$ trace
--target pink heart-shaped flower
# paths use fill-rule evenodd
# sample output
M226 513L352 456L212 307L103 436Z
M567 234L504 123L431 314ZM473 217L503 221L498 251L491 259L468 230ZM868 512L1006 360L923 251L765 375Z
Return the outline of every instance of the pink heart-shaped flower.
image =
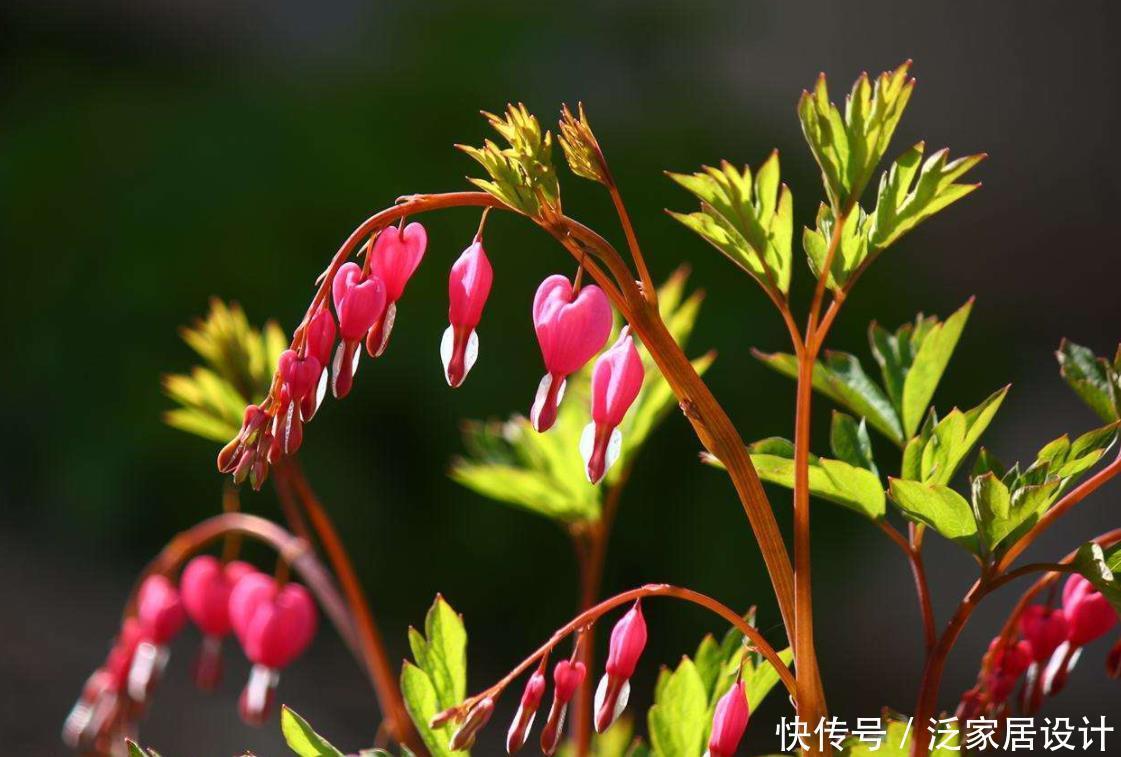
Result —
M385 283L387 302L394 303L400 298L407 283L419 265L424 255L427 243L426 229L419 223L413 222L401 229L394 227L385 228L378 236L373 246L370 271Z
M137 616L148 638L156 645L164 645L180 631L186 620L185 611L177 589L165 575L154 574L147 577L142 584L138 593Z
M574 296L571 282L563 275L554 275L545 279L536 292L532 311L535 330L548 373L561 378L579 370L603 347L610 335L613 320L610 303L602 290L594 285L585 286Z
M313 599L304 587L295 583L288 583L279 589L272 578L261 573L253 573L241 578L230 597L230 617L235 631L246 655L253 663L273 669L283 668L302 653L310 643L316 630L317 614Z
M180 593L188 617L206 635L220 638L232 631L229 615L229 598L234 586L241 577L254 570L249 564L239 561L234 561L224 565L215 557L208 555L193 558L183 570L180 580Z
M281 353L278 362L278 370L282 380L288 389L290 399L298 401L306 397L316 389L322 368L321 364L318 359L310 355L302 358L293 350L289 349Z

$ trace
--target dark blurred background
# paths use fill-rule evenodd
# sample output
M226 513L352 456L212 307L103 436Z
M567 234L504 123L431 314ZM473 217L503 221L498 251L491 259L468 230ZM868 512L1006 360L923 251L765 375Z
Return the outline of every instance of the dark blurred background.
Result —
M1052 352L1064 334L1103 353L1118 343L1119 58L1116 5L1107 2L741 3L639 1L600 3L417 3L17 2L0 10L0 240L6 353L0 407L0 562L5 610L0 621L0 731L10 754L58 754L58 726L88 672L102 657L134 573L177 531L217 511L220 492L213 445L163 426L160 375L195 362L175 330L202 313L211 294L240 301L256 324L272 316L291 329L306 305L314 278L352 227L402 193L460 188L474 165L450 146L487 135L477 111L520 100L551 123L561 102L583 101L615 170L659 279L686 260L708 295L692 348L720 350L709 379L747 438L792 434L793 385L752 361L747 348L784 349L784 330L751 282L661 210L691 208L690 198L660 174L726 158L755 165L778 146L800 225L811 222L822 189L793 112L797 95L823 69L838 98L862 69L877 72L912 57L919 84L889 155L924 137L930 146L992 154L976 173L986 187L908 237L871 270L838 323L831 343L867 357L865 329L871 318L895 327L919 310L945 315L975 293L979 302L935 403L971 406L1008 380L1015 386L986 441L1004 459L1028 458L1055 435L1092 428L1096 420L1060 382ZM307 435L305 465L346 536L396 659L437 590L465 614L470 633L471 688L483 686L568 618L577 598L569 543L552 524L471 495L445 478L447 461L460 450L458 420L526 410L540 372L527 309L537 280L572 265L550 240L521 220L496 216L487 231L497 282L481 332L482 358L462 391L447 391L436 351L446 314L445 271L478 224L477 213L459 210L429 217L430 253L403 301L391 350L344 404L328 404ZM651 440L626 495L608 559L605 592L657 580L692 585L737 606L759 603L761 624L775 638L777 614L750 531L725 477L696 463L697 440L676 413ZM817 504L814 522L818 633L830 704L842 718L913 707L922 638L907 566L898 552L867 524L827 504ZM243 670L235 664L222 695L204 699L185 680L195 640L189 633L178 646L143 739L167 754L281 753L278 727L249 730L237 723L234 701ZM282 680L280 696L345 748L368 743L378 720L369 690L330 630ZM695 609L650 602L651 643L636 689L648 692L659 663L672 663L718 623ZM980 655L1016 593L1009 590L985 603L955 653L943 690L946 707L972 682ZM1115 484L1040 542L1035 554L1050 558L1117 523ZM1087 654L1052 715L1115 714L1097 646ZM975 575L971 560L932 537L928 555L942 622ZM621 242L606 198L562 169L567 210ZM775 751L774 719L788 710L775 697L755 719L753 749ZM272 493L244 497L249 511L276 515ZM829 405L818 400L816 450L825 450ZM794 289L805 300L809 276L799 263ZM896 468L897 453L879 444L882 468ZM772 492L785 529L789 496Z

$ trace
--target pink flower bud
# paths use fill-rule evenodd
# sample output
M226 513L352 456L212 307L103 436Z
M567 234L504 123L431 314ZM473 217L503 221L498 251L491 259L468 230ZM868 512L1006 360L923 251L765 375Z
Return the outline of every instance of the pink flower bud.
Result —
M1066 619L1062 610L1049 608L1043 605L1031 605L1024 610L1019 619L1020 631L1029 644L1033 661L1041 663L1047 661L1055 650L1067 637L1068 629Z
M394 227L385 228L378 236L371 252L371 272L385 283L387 305L383 314L370 330L366 340L367 351L373 356L380 356L386 348L396 317L396 303L401 297L406 284L421 262L426 248L427 236L425 229L420 223L413 222L401 229Z
M647 640L646 624L641 611L640 602L636 600L635 604L616 624L611 635L606 671L597 688L595 698L595 730L601 733L611 726L625 709L630 693L629 679L633 674Z
M586 666L581 662L572 662L568 660L561 660L554 668L553 676L554 682L554 696L547 721L542 731L540 743L542 751L545 755L553 755L560 743L569 703L586 678Z
M128 674L136 649L144 638L145 631L141 622L135 618L128 618L123 624L120 632L114 643L106 660L104 667L109 676L109 685L112 690L117 691L123 690L127 683Z
M1032 647L1025 639L1014 643L1008 643L998 636L990 644L986 662L985 689L989 692L992 702L999 703L1005 701L1013 691L1016 683L1032 662Z
M593 483L598 483L618 458L622 443L622 435L617 428L640 391L644 377L644 368L628 328L624 328L615 344L597 359L592 376L592 422L585 427L580 442L580 450L586 464L587 478Z
M137 616L144 630L146 638L158 646L166 645L182 628L187 618L177 589L165 575L154 574L147 577L142 583L138 593Z
M347 395L352 387L360 355L359 350L362 339L383 314L386 298L385 286L380 278L373 276L363 279L362 269L355 263L349 262L339 268L332 282L332 292L342 341L336 351L333 361L333 375L332 392L338 399Z
M708 744L708 753L710 757L731 757L735 754L747 726L749 718L749 708L742 680L738 680L718 702L715 709L711 734Z
M539 670L533 673L527 681L526 686L521 698L518 709L507 734L506 747L509 754L515 753L524 746L528 733L532 726L536 713L540 706L546 687L546 680L544 674Z
M1092 583L1082 576L1075 573L1068 578L1063 590L1063 607L1068 626L1068 639L1073 647L1079 647L1104 635L1118 622L1118 616L1106 597L1094 588Z
M281 353L278 363L278 369L282 381L287 388L289 396L292 400L299 401L313 392L317 386L322 367L319 361L313 356L300 357L294 350L289 349Z
M250 564L239 561L233 561L224 565L216 558L210 555L202 555L192 559L183 570L180 580L180 592L187 615L204 635L221 638L230 633L229 598L234 586L240 578L254 571Z
M317 614L314 602L304 586L290 582L279 588L273 578L262 573L254 572L242 577L233 588L229 602L229 614L232 627L250 661L267 668L277 670L285 667L305 650L313 638L317 623Z
M336 327L335 322L328 309L325 307L318 310L309 321L305 333L305 345L306 355L317 360L321 366L325 366L330 362L336 334Z
M558 404L563 396L566 377L582 368L603 346L610 335L612 323L612 310L606 295L595 285L584 286L576 296L571 283L565 276L553 275L545 279L539 287L535 296L532 313L537 338L543 355L547 373L541 382L530 415L534 428L540 432L548 430L556 420Z
M494 700L488 697L476 703L468 712L459 728L455 732L449 741L449 750L458 751L470 748L473 744L478 733L487 723L493 714L494 710Z
M482 311L490 292L493 279L493 271L480 239L476 239L461 255L453 265L449 277L449 327L443 334L440 350L446 378L451 387L459 387L476 361L479 341L475 330L481 318Z

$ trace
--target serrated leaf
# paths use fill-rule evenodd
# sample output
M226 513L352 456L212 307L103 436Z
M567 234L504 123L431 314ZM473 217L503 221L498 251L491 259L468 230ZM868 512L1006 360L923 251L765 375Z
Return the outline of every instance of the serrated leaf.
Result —
M750 709L753 712L760 706L766 697L780 682L779 674L769 662L765 662L755 666L749 672L745 672L745 689ZM777 652L780 659L788 666L793 662L793 650L788 647Z
M438 703L436 691L429 676L422 669L405 660L402 669L400 682L402 696L407 710L425 745L434 757L447 757L454 753L447 747L453 730L450 725L437 729L430 728L429 723L432 717L443 710Z
M918 479L925 483L948 484L962 462L977 443L997 412L1008 390L1007 386L992 394L976 407L965 412L955 408L926 433L920 436L925 439L920 450L912 449L910 442L905 450L904 478L911 478L914 455L918 456L919 474Z
M1061 376L1086 404L1107 422L1118 420L1121 416L1121 345L1118 349L1118 359L1111 364L1106 358L1097 356L1088 348L1063 339L1055 356L1059 360Z
M873 453L866 423L863 417L859 422L845 413L834 411L832 417L830 440L833 453L840 460L853 466L868 470L878 477L878 471L874 461Z
M688 657L684 657L656 694L655 701L648 714L648 725L652 748L661 757L695 757L703 751L703 741L708 725L708 703L704 684L694 664Z
M1009 534L1013 532L1029 517L1033 514L1031 510L1032 504L1028 498L1020 498L1015 509L1013 509L1011 493L1006 485L990 472L974 478L972 482L972 503L977 521L985 544L991 550L995 549Z
M1091 542L1081 546L1076 554L1073 565L1110 603L1118 614L1121 615L1121 564L1121 548L1114 546L1107 551L1098 544Z
M441 596L438 595L426 615L424 636L410 628L409 640L416 664L405 662L401 675L401 688L406 707L425 744L434 755L447 755L451 753L447 746L454 729L450 724L439 729L430 728L429 723L434 715L463 701L466 694L466 651L467 635L461 618Z
M972 298L942 323L934 319L915 331L918 341L912 364L906 366L899 410L905 436L909 438L913 436L926 413L938 384L947 366L970 314L973 302Z
M879 386L865 373L858 359L849 353L829 351L815 365L812 380L814 389L866 420L871 425L898 445L903 443L902 428L898 417L890 401ZM797 357L788 353L764 353L753 349L753 356L780 373L796 379L798 374Z
M779 159L776 151L762 164L753 180L750 168L739 169L724 160L718 169L706 166L694 174L668 173L672 179L695 195L701 201L701 210L692 214L669 213L714 246L756 279L765 289L785 295L789 289L792 257L793 205L790 190L779 181Z
M827 286L834 291L841 291L869 256L868 236L869 216L858 206L846 218L830 268ZM835 229L835 218L831 207L823 202L819 207L815 229L803 228L802 244L812 272L817 279L821 276Z
M900 479L890 479L889 491L893 501L911 520L929 525L945 537L958 543L975 553L979 552L976 520L970 504L959 494L947 486L939 484L928 484Z
M305 720L287 706L283 706L281 714L281 728L288 747L295 753L301 757L343 757L343 753L317 734Z
M490 124L509 145L504 148L487 139L481 148L460 145L456 146L478 162L490 176L490 180L471 178L471 182L512 208L532 217L539 217L544 207L560 209L560 190L551 157L552 137L550 132L542 130L539 123L523 104L510 104L503 115L483 113Z

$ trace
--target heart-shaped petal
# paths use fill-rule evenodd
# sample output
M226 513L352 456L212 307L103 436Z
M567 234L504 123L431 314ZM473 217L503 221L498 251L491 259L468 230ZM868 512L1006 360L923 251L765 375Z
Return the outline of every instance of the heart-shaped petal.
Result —
M371 271L385 282L387 302L396 302L401 296L408 281L419 265L424 255L427 243L427 232L420 223L412 222L401 229L394 227L385 228L377 237L371 255Z
M281 353L278 362L278 370L282 380L287 386L290 398L298 401L309 395L316 387L322 367L321 363L317 358L310 355L301 358L294 350L289 349Z
M176 635L185 623L186 615L180 596L175 586L166 576L159 574L152 574L145 579L139 590L137 604L137 616L148 638L157 645L163 645Z
M229 598L234 586L239 578L253 570L252 566L240 561L234 561L224 566L217 558L209 555L202 555L191 560L183 571L180 580L180 592L188 617L206 635L221 638L231 631L229 613Z
M613 320L610 302L601 289L593 285L585 286L575 296L568 278L554 274L544 280L537 290L532 310L535 330L548 372L561 376L567 376L579 370L603 347L610 335Z

